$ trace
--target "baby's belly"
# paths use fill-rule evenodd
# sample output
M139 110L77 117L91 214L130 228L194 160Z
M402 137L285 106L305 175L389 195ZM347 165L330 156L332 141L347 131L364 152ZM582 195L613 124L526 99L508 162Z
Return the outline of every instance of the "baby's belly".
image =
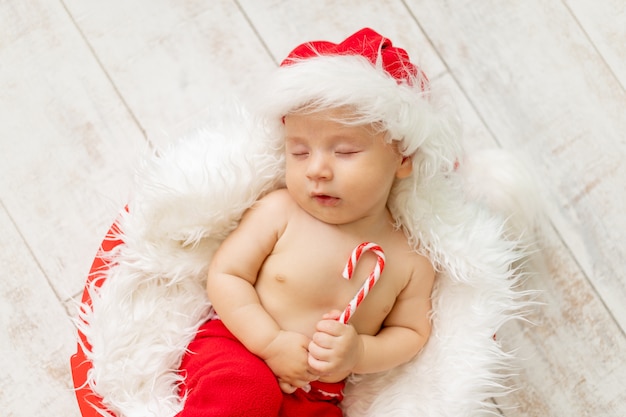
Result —
M315 331L315 327L318 321L322 320L323 315L334 309L340 309L338 301L331 296L332 290L331 288L326 289L325 293L316 291L299 291L298 289L290 288L286 285L277 284L260 281L257 286L257 292L264 308L274 319L283 330L294 331L306 335L310 337Z

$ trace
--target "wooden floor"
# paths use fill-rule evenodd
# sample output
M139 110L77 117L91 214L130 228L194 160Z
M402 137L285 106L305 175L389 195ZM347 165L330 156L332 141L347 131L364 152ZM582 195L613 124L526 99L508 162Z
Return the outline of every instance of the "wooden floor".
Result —
M154 146L162 146L194 126L225 90L245 93L257 83L258 75L276 66L292 47L305 40L322 39L338 41L365 25L374 28L408 50L435 82L447 84L461 107L469 147L500 146L515 151L529 162L538 176L551 223L546 231L547 276L532 279L526 286L542 290L543 308L531 315L536 324L509 324L500 334L501 341L525 359L515 382L520 390L496 401L503 416L626 416L626 116L626 3L622 0L481 0L471 1L411 0L241 0L185 1L163 0L6 0L0 2L0 304L0 414L5 417L80 416L72 392L68 360L75 347L71 317L91 261L105 231L128 196L133 169L142 153Z

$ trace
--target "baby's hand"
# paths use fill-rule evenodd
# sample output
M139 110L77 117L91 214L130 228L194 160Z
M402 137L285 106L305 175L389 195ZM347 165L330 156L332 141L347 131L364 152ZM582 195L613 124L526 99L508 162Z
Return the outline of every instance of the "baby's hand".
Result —
M311 368L317 373L322 376L339 375L343 378L349 374L358 362L362 355L363 347L361 339L353 326L344 324L337 320L342 312L338 311L333 311L324 315L322 320L317 323L316 330L317 330L308 346L309 354L308 362Z
M311 381L317 379L317 376L308 364L308 346L310 342L309 338L299 333L286 331L280 331L277 336L266 348L260 355L264 360L276 376L283 391L287 393L291 393L297 389L305 386Z

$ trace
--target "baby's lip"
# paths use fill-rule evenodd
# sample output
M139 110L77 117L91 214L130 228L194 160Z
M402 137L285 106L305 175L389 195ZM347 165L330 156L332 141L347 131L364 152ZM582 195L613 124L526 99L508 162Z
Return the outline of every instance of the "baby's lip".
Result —
M333 206L337 204L340 200L339 198L329 195L321 193L312 193L311 196L315 201L322 205L327 206Z

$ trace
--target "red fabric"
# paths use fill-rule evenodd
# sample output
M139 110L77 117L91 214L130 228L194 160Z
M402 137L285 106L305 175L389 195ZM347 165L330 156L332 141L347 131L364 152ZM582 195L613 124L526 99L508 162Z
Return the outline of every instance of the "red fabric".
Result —
M219 320L211 320L201 326L196 337L190 344L188 348L190 352L182 359L181 370L186 376L183 392L188 393L184 408L176 417L341 417L342 413L338 405L343 398L342 391L344 383L326 384L313 382L311 391L307 393L300 389L291 395L282 393L274 375L264 362L245 348Z
M405 82L412 86L414 80L419 80L421 91L426 91L428 87L428 80L425 74L411 62L406 50L392 46L392 41L369 28L363 28L338 44L325 41L313 41L302 44L296 47L280 65L285 66L301 60L322 55L359 55L365 57L375 66L380 58L385 71L395 79L398 83Z
M103 409L101 402L101 398L94 393L86 383L87 379L87 374L92 366L86 357L79 342L77 345L77 352L70 359L73 382L76 389L75 393L82 417L102 417L102 414L97 412L94 406ZM82 296L82 303L90 304L91 301L88 290L89 285L93 282L95 286L101 286L103 282L103 278L105 271L109 268L109 264L105 258L105 254L111 251L118 245L124 243L118 237L120 233L118 224L114 223L108 232L103 241L97 255L92 264ZM78 331L78 335L83 344L90 349L88 342L82 333Z
M300 389L292 394L283 394L283 401L279 417L342 417L343 413L339 407L340 402L343 398L343 393L344 383L326 383L315 381L310 383L310 391L306 392Z

